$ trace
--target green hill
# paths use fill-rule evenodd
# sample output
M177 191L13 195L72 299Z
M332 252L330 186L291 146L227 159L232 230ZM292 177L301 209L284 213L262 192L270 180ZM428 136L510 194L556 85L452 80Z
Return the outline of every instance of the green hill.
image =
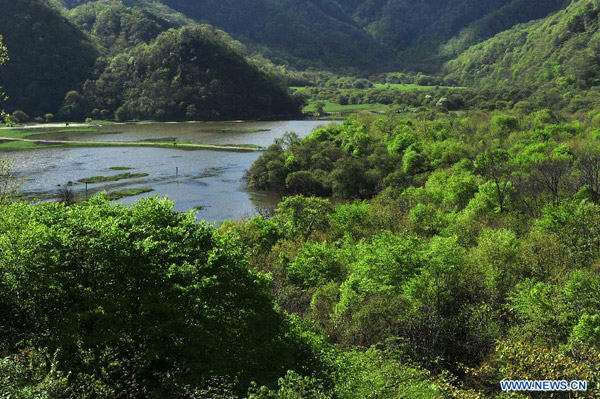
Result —
M5 106L9 111L21 109L32 115L41 115L47 112L57 112L67 91L79 87L90 74L97 56L97 51L87 36L43 0L0 0L0 34L4 36L4 42L7 47L10 60L0 71L0 84L10 98Z
M449 1L431 0L418 1L400 0L377 1L338 0L345 8L377 41L394 49L400 54L399 64L417 70L434 71L445 61L471 45L477 43L517 24L543 17L563 7L569 1L563 0L456 0ZM451 39L450 43L440 50L439 46Z
M251 66L241 53L241 45L223 32L208 26L199 26L163 5L139 0L126 1L106 0L85 3L73 9L58 9L68 4L49 3L45 0L20 0L6 3L5 12L0 17L0 34L4 35L10 60L0 73L0 87L4 87L9 99L5 107L8 111L23 110L32 117L51 112L65 119L80 120L90 116L95 117L127 119L229 119L260 118L272 115L289 115L299 112L299 106L273 78ZM193 24L177 31L180 25Z
M181 27L186 22L173 20L166 14L166 18L151 11L149 7L129 7L121 2L112 0L101 0L84 4L71 10L67 14L70 20L83 30L97 39L104 49L111 54L116 54L141 43L148 43L154 39L161 33L169 29Z
M564 7L570 0L422 0L417 2L408 0L178 0L120 0L126 5L148 9L167 20L167 15L177 15L180 26L190 21L181 20L181 14L200 23L207 23L224 30L253 49L264 54L277 63L289 63L298 68L312 67L376 71L402 69L437 72L442 64L470 46L521 23L544 17ZM56 0L68 7L78 7L90 0Z
M519 89L521 98L529 98L533 101L542 105L560 108L567 106L578 108L586 107L597 102L600 83L600 38L599 27L600 3L596 0L580 0L574 2L568 7L544 19L527 24L517 26L467 50L445 66L449 76L456 79L465 85L474 85L482 88L493 87L503 89Z
M249 64L235 48L236 43L223 32L209 26L191 26L163 33L151 44L141 44L126 52L109 59L97 79L88 81L84 86L83 96L93 114L114 116L118 119L166 119L170 120L193 119L197 120L228 119L253 119L267 116L296 114L299 109L287 92L265 74ZM83 106L78 106L75 98L76 114L80 114Z
M259 47L277 61L292 61L296 66L320 65L338 67L372 67L392 60L393 54L384 51L350 16L345 13L335 1L325 0L160 0L166 5L198 21L209 23L224 30L243 42Z

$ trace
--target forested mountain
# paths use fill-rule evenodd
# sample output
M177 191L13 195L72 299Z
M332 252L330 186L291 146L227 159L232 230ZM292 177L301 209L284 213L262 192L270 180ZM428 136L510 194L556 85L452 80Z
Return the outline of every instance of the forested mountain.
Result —
M304 0L300 1L278 0L228 0L224 1L206 0L160 0L166 5L194 19L212 24L223 29L243 41L264 46L273 58L281 60L291 60L285 56L281 57L274 50L293 55L291 61L299 67L307 64L299 60L315 61L329 67L367 66L384 69L394 65L419 69L435 70L442 62L460 50L491 36L516 24L543 17L565 5L567 0L455 0L451 1L425 0L417 2L404 0ZM456 35L460 36L441 52L438 47Z
M83 30L95 37L109 54L116 54L142 43L148 43L161 33L169 29L182 26L176 22L168 20L144 8L126 6L122 3L109 0L103 0L85 4L68 12L69 19Z
M517 24L544 17L568 4L569 0L423 0L417 2L406 0L224 0L122 0L125 5L151 9L155 14L176 14L175 10L198 22L208 23L222 29L278 63L290 63L296 67L324 67L337 69L348 68L355 70L391 70L396 68L436 72L443 63L469 47ZM90 0L55 0L70 8L81 6ZM120 0L105 0L119 4Z
M11 61L0 71L0 83L9 97L8 110L19 108L29 113L41 115L46 112L53 112L59 108L66 92L82 84L92 71L98 52L88 37L58 12L50 7L45 1L35 0L0 0L0 33L3 37Z
M265 85L258 92L259 101L250 100L258 88L252 84L240 86L241 97L253 103L243 107L222 101L216 97L231 98L234 86L230 71L225 70L218 90L208 89L214 69L201 78L201 92L184 94L179 81L167 85L178 101L162 101L169 96L157 89L151 92L162 99L141 107L139 100L125 99L130 95L150 92L130 85L122 94L105 88L121 79L139 84L154 73L129 63L144 54L139 48L149 45L162 33L170 29L205 22L224 29L247 45L249 50L220 32L212 37L234 53L266 55L272 61L301 69L305 67L346 68L364 75L383 70L411 70L437 72L446 60L459 57L448 65L446 82L502 88L495 83L502 78L509 84L504 86L514 92L516 82L520 86L514 102L527 98L533 91L530 86L537 81L536 71L545 70L548 82L560 76L570 83L551 86L556 90L541 100L539 104L555 106L575 95L569 86L576 90L592 87L596 75L593 42L595 31L593 10L579 18L577 9L594 2L576 1L565 11L554 12L565 6L565 0L488 0L484 1L460 0L445 2L426 0L415 3L398 0L380 1L344 0L222 0L116 0L80 1L52 0L53 8L44 0L21 0L7 4L7 12L0 17L0 27L13 60L0 77L10 98L9 110L22 109L31 114L58 113L67 91L77 90L84 98L72 94L62 112L64 117L99 115L110 117L121 107L120 117L185 118L195 115L212 118L234 117L236 108L240 117L256 116L260 108L266 106L263 114L290 113L292 101L286 96L277 110L269 108L275 98L281 98L281 91L263 74L254 75ZM538 17L546 17L527 25L512 26ZM168 58L164 61L172 66L181 61ZM207 60L208 65L225 65L218 61ZM488 42L476 44L506 29ZM23 37L34 37L34 41L24 44ZM563 50L559 52L549 51L554 44ZM509 73L506 65L517 59ZM582 29L573 18L583 20ZM480 75L489 71L491 75L479 79ZM198 112L186 110L194 104ZM209 102L211 109L199 110ZM506 49L513 55L504 57ZM526 41L527 51L521 46Z
M374 38L399 52L410 50L401 57L411 66L425 68L433 61L435 65L439 65L439 60L453 54L445 52L439 55L438 46L460 33L460 37L452 42L458 42L463 49L467 46L489 37L516 24L545 16L568 3L566 0L457 0L448 1L432 0L415 1L403 0L374 1L338 0Z
M51 112L65 119L84 119L91 116L109 118L191 119L258 118L270 115L295 114L300 107L274 79L250 65L241 53L240 45L223 32L208 26L199 26L163 5L142 0L125 1L103 0L84 4L62 13L45 0L21 0L10 2L2 0L4 13L0 16L0 33L4 34L11 62L1 71L0 82L9 97L6 107L8 111L23 110L32 117ZM167 31L187 24L191 25L178 31Z
M338 67L374 67L377 63L388 62L392 59L391 55L383 50L350 16L345 14L336 2L327 0L161 0L164 4L199 21L209 23L223 29L237 38L248 43L267 47L266 51L276 60L287 60L289 56L278 54L280 52L288 53L296 66L315 64Z
M574 2L567 8L542 20L515 27L465 51L456 59L448 63L447 71L451 77L459 80L462 84L483 87L496 87L506 89L519 89L523 98L532 95L531 100L561 108L569 104L576 109L597 103L600 83L600 4L593 0L580 0Z
M209 26L191 26L165 32L149 45L142 43L129 51L106 60L97 79L88 81L84 86L83 94L93 114L114 115L118 120L135 119L182 120L247 119L270 115L287 115L297 113L299 109L287 92L262 72L249 65L243 57L231 47L231 40L226 34ZM78 101L74 101L74 107L79 108Z

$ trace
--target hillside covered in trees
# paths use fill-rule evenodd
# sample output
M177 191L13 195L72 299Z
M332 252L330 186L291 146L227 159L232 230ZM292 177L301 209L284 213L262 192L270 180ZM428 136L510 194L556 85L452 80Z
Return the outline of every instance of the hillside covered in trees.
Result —
M292 1L282 0L224 1L202 0L159 0L165 5L196 21L213 25L224 30L257 51L264 53L278 63L290 63L297 68L314 67L359 70L388 70L399 67L436 72L443 62L469 47L517 24L544 17L569 4L567 0L486 0L482 1L464 0L447 1L429 0L414 2L403 0L373 1L361 0L312 0ZM157 3L144 0L126 0L125 5L157 9ZM60 1L67 7L75 7L89 2L89 0Z
M508 0L381 0L162 0L15 0L0 0L0 92L8 92L7 110L19 108L37 117L50 110L66 121L91 117L118 120L219 120L297 114L306 98L313 101L314 113L327 118L326 106L377 105L383 107L344 115L344 121L319 128L302 138L290 131L256 154L235 152L219 167L193 152L203 164L184 178L208 190L222 190L203 181L207 174L244 192L229 162L239 155L255 161L245 174L249 195L276 197L277 206L257 209L255 216L213 224L198 220L196 211L178 212L167 198L144 198L131 205L112 203L110 194L87 195L88 182L117 182L144 172L84 178L86 196L74 200L71 181L61 187L61 201L27 200L19 194L20 178L37 179L0 158L0 399L453 399L600 398L600 116L599 1ZM585 380L586 392L507 393L500 388L503 380ZM48 143L60 158L80 149L84 155L68 164L78 169L96 146L118 147L134 158L148 142L78 142L71 149ZM175 157L180 145L154 143L149 163ZM180 178L179 165L155 179L156 191ZM30 140L26 157L48 150ZM130 166L108 166L101 156L102 170L120 173ZM424 65L436 71L449 58L440 74L414 73ZM338 67L359 72L352 76L337 75ZM22 138L20 127L3 133ZM252 129L234 135L258 134Z
M89 38L44 1L34 0L21 0L9 1L1 1L2 9L0 16L0 29L11 61L0 70L0 82L9 98L7 107L10 112L19 109L36 116L49 112L57 112L60 107L67 92L78 87L91 75L98 52Z
M482 88L491 87L521 91L520 98L531 97L531 101L544 103L558 109L567 107L572 111L594 107L599 98L600 74L600 4L593 0L580 0L573 3L567 8L541 20L517 26L465 51L456 59L447 64L447 74L461 83Z
M57 0L21 0L9 4L15 15L8 13L0 18L0 31L10 30L5 39L13 60L0 76L9 98L8 111L22 110L33 117L51 113L60 118L159 119L187 119L258 118L273 115L296 115L305 100L360 104L369 103L432 107L442 98L449 98L453 109L474 107L509 108L522 100L543 107L570 107L574 110L590 106L596 99L593 89L597 76L595 55L596 5L594 1L578 0L565 8L565 2L560 0L457 2L424 1L414 5L405 2L323 1L290 2L271 0L252 2L226 1L124 0L69 1ZM166 44L174 46L181 42L165 39L168 30L195 26L199 22L207 22L228 32L193 27L205 37L196 41L198 54L206 54L211 40L222 45L214 59L197 58L183 48L173 49L161 64L170 73L158 79L163 82L149 89L148 76L157 76L159 65L144 59L145 49L153 51ZM322 86L313 67L371 80L367 86L361 85L360 92ZM463 86L474 88L471 92L443 91L430 100L422 91L386 90L376 84L424 82L427 86ZM175 70L180 61L206 73L192 85L174 78L186 69ZM290 98L284 86L320 86ZM128 82L125 92L117 94L114 84L119 81ZM430 75L419 77L413 72L407 77L398 71L426 71ZM145 100L126 98L146 91ZM20 43L25 36L37 38L31 43ZM55 47L46 44L68 36ZM232 107L229 100L239 94L239 101ZM235 58L231 70L223 66ZM38 71L44 62L50 67ZM161 36L160 45L153 44Z
M384 117L364 114L354 116L343 124L319 129L302 141L291 135L271 146L252 167L247 178L252 186L276 191L288 196L272 217L231 224L230 230L239 231L252 254L252 265L275 276L272 291L281 307L315 322L328 338L342 347L385 347L410 364L416 364L437 375L455 374L460 391L401 395L403 384L390 382L395 389L377 391L381 398L493 398L524 397L501 394L498 382L505 379L585 379L597 382L600 371L598 313L600 309L600 282L597 268L600 231L598 116L570 119L545 109L531 113L464 112L448 115L427 113L400 116L392 111ZM595 382L584 397L596 397L599 391ZM335 206L325 198L332 197L351 200ZM286 398L283 388L274 398ZM323 398L336 398L333 390Z
M79 117L87 115L90 108L95 116L114 115L117 120L137 119L178 120L252 119L262 116L283 116L298 113L299 107L288 94L286 90L247 62L230 44L231 39L222 32L208 26L192 26L165 32L149 45L143 43L126 52L106 61L97 79L86 81L82 93L86 103L72 112L84 112ZM79 107L80 103L74 103L72 107ZM66 102L65 107L71 106L71 102Z
M82 120L88 117L111 119L227 119L258 118L276 115L291 115L299 112L299 103L294 101L277 79L251 65L242 53L241 46L226 34L211 27L192 24L184 17L165 7L141 2L149 7L128 7L118 1L105 0L85 4L64 14L45 0L20 0L7 3L6 12L0 16L0 32L5 32L5 41L11 61L0 73L0 82L9 98L5 108L10 112L20 110L32 117L40 117L49 112L62 119Z

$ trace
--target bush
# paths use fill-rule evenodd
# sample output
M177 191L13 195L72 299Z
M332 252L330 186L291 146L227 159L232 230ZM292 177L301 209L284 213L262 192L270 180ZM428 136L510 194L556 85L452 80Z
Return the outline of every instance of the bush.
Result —
M22 123L26 122L31 118L26 113L20 110L16 110L18 111L13 112L12 116L13 120L17 123Z

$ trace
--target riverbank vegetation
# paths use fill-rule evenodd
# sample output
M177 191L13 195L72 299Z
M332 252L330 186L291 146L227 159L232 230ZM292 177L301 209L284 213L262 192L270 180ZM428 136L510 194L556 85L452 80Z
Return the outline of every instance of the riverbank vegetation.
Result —
M102 121L96 121L96 123L69 127L46 127L42 125L26 128L0 128L0 150L7 151L14 151L44 148L89 147L145 147L168 148L184 150L205 150L246 152L259 151L262 147L251 144L217 144L185 142L176 141L176 138L158 139L151 139L143 141L106 141L76 140L78 134L99 133L100 129L97 123ZM248 133L256 131L251 129L246 130L223 129L218 132L233 132Z
M278 194L282 200L275 209L259 209L260 216L213 225L197 220L196 214L173 212L173 203L157 196L126 206L109 202L150 192L150 188L125 189L79 199L71 192L72 181L60 188L61 202L23 202L9 163L0 160L0 398L167 399L520 399L531 396L501 392L500 380L587 380L589 389L580 397L600 398L600 129L598 43L600 11L596 0L554 0L455 2L360 1L163 1L188 17L146 0L119 1L53 0L16 0L0 18L0 32L7 30L8 54L15 53L16 66L0 76L12 102L10 124L37 120L101 118L166 120L247 118L305 110L318 114L357 111L340 124L319 128L302 140L291 131L264 150L246 174L249 188ZM46 133L95 132L96 127L0 130L0 150L79 146L127 146L260 152L257 146L183 143L168 138L135 142L46 141ZM276 65L215 28L187 20L201 15L236 32L255 49L270 43L264 54L289 65ZM449 58L443 75L389 71L387 63L400 54L409 65L428 64L436 71ZM145 177L145 173L104 165L115 174L79 180L87 184ZM319 61L328 66L365 65L362 72L294 70ZM381 59L380 71L363 56L393 50ZM63 34L69 39L55 49L43 45ZM572 398L573 392L553 392L539 397ZM49 75L36 75L47 60ZM73 63L66 62L74 51L82 53ZM559 10L539 21L517 24ZM33 32L30 48L21 41ZM7 59L0 43L0 66ZM49 99L34 96L52 89Z
M136 196L154 191L152 188L145 187L147 188L136 188L120 190L110 192L105 195L107 200L112 201L118 200L123 198Z
M149 175L146 173L125 173L121 174L108 176L96 176L88 178L80 179L79 182L82 183L86 183L90 184L106 182L112 182L121 180L139 178L146 177Z
M267 149L249 172L250 184L286 195L273 214L225 223L217 228L195 223L195 216L175 213L168 202L147 198L131 208L108 204L102 195L76 205L15 203L0 208L0 237L11 237L11 249L0 253L0 283L7 298L1 302L15 316L4 320L0 331L4 345L0 386L8 392L58 392L57 397L126 394L130 397L204 397L268 399L361 399L368 395L380 398L505 398L498 387L501 379L588 379L588 397L598 396L600 287L598 274L600 223L600 148L597 144L600 121L594 112L577 117L541 110L531 113L477 112L356 115L342 124L321 128L302 141L291 133ZM236 350L223 354L220 345L230 346L235 339ZM64 308L67 296L80 306ZM133 352L127 342L146 343ZM32 264L50 265L38 273ZM332 195L346 200L330 201Z
M453 386L471 391L457 397L499 397L500 379L577 379L577 375L597 381L600 364L596 316L600 310L600 282L597 271L600 210L598 178L600 151L597 136L600 124L594 112L586 118L567 118L544 109L530 114L474 113L401 116L390 112L385 118L360 115L342 124L320 129L301 141L291 134L268 149L249 172L249 184L288 195L335 196L352 201L337 205L317 197L292 196L282 202L271 219L259 217L246 222L230 223L224 230L239 232L252 255L250 264L274 277L270 290L284 310L301 315L319 328L329 341L344 347L385 348L437 375L448 373L457 377ZM335 397L334 390L322 397ZM589 397L599 394L593 387ZM285 397L281 392L272 397Z

